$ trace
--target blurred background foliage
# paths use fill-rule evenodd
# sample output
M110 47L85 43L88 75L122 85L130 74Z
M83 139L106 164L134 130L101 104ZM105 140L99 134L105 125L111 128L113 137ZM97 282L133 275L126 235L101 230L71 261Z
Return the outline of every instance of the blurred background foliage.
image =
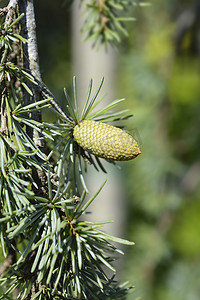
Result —
M142 154L136 161L123 164L123 184L126 190L127 220L126 231L129 239L137 242L133 249L127 248L122 274L122 280L127 280L136 287L134 293L130 294L129 299L158 300L199 300L200 288L200 147L200 0L154 0L149 8L137 9L134 13L138 21L128 24L129 38L123 41L118 56L117 94L127 99L125 106L131 109L134 114L134 122L138 128L132 128L131 120L128 124L129 130L141 144ZM71 57L70 10L67 6L62 6L63 1L44 1L35 1L40 59L42 75L45 82L56 96L64 102L63 87L70 88L72 75Z
M129 214L128 232L130 236L136 242L135 251L131 251L125 262L124 276L136 285L135 298L140 297L147 300L192 300L199 299L200 291L200 240L199 236L200 220L200 157L199 153L200 139L199 129L200 125L200 41L200 1L158 1L153 1L151 8L138 11L137 23L133 30L130 26L130 37L123 48L124 55L120 56L119 75L120 90L129 101L127 105L131 107L135 117L135 121L141 142L142 154L134 165L128 164L124 170L125 184L128 192ZM129 299L134 299L131 294Z

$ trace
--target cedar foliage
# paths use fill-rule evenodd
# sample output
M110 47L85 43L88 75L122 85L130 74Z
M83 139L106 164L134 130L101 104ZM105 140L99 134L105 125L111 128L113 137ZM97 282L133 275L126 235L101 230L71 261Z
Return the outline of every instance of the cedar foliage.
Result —
M89 200L85 201L87 190L84 178L83 163L85 168L89 163L105 171L97 152L92 152L80 145L78 141L74 140L74 128L87 117L89 123L96 121L104 122L124 120L129 117L126 111L114 112L110 111L124 99L116 100L103 109L94 112L93 110L99 102L98 97L103 81L102 80L97 91L92 96L92 80L89 84L88 94L81 117L78 108L78 102L76 92L76 78L73 79L74 100L72 101L65 89L67 106L65 112L60 108L54 96L41 80L38 61L33 1L23 0L11 0L8 5L0 10L1 17L0 24L0 51L1 55L0 72L1 117L0 138L0 195L1 199L0 214L0 234L1 244L5 260L4 266L1 270L1 283L3 290L0 299L62 299L123 299L130 288L115 281L115 270L112 264L116 253L124 254L112 242L122 243L128 245L133 245L134 243L104 233L100 228L105 222L90 222L81 220L83 215L104 186L105 181ZM105 43L117 44L120 40L120 33L127 34L123 22L131 19L118 15L129 4L137 5L135 1L91 1L86 6L86 12L91 15L92 19L84 24L83 31L87 32L87 38L91 38L95 44ZM54 124L41 121L43 108L54 110L58 117L58 121ZM125 137L135 144L133 159L141 152L135 140L123 131ZM121 135L122 130L112 126L107 129L113 130ZM108 268L114 273L110 278L107 273ZM105 154L100 156L109 160L110 156ZM111 160L119 160L115 155Z

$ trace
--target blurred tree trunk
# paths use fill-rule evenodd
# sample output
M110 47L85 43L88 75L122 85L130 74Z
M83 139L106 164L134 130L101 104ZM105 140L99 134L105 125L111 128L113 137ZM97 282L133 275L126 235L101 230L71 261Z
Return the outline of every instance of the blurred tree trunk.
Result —
M115 99L115 75L117 71L117 52L110 48L106 50L103 46L98 50L92 47L92 42L90 41L83 42L83 36L80 32L84 18L80 16L81 12L79 4L79 1L74 1L72 15L72 66L73 64L72 72L77 78L79 99L81 99L84 103L87 93L87 87L91 78L93 79L93 95L102 77L105 77L105 82L102 89L101 95L106 94L103 104L104 106ZM103 162L108 173L111 174L108 181L99 196L101 201L94 201L94 203L91 207L93 210L91 215L87 215L87 219L90 219L94 221L112 220L115 222L107 225L106 226L105 231L119 237L124 235L125 209L126 211L124 197L125 199L122 182L122 174L119 169ZM91 167L87 177L88 188L91 196L108 175L103 173L97 174L96 173L93 167Z

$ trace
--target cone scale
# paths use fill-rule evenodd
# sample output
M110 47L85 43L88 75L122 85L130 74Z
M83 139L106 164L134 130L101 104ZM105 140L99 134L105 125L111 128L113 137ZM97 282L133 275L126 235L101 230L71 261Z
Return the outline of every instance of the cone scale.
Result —
M90 120L83 120L74 127L73 131L73 135L74 139L83 149L96 156L110 160L115 161L125 161L133 159L141 153L138 145L131 135L121 129L111 125L104 123L96 121Z

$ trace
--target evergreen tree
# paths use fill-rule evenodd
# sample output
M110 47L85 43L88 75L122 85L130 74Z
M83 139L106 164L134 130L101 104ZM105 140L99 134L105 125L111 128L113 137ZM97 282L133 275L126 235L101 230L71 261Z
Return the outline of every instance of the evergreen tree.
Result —
M66 109L62 110L48 87L42 82L38 59L33 0L10 0L7 6L0 9L0 52L1 56L0 71L0 98L1 102L0 153L0 234L2 250L5 257L4 266L1 270L1 281L3 292L0 299L123 299L130 288L115 282L115 271L112 264L116 253L123 253L111 242L116 242L130 245L134 243L104 233L100 228L105 222L88 222L82 218L89 206L104 186L105 181L88 201L84 201L87 191L83 173L89 163L97 169L105 170L100 157L112 163L116 161L134 159L140 152L138 144L130 135L121 129L106 123L122 120L130 117L126 111L113 112L112 109L125 99L116 100L104 108L94 110L100 101L98 97L103 83L103 78L96 92L92 91L92 79L89 84L87 97L83 110L79 112L76 88L76 77L73 78L73 101L65 89ZM83 29L96 46L110 44L115 45L120 41L120 33L127 34L123 22L131 19L120 16L120 12L130 5L136 5L137 1L93 1L84 4L89 15ZM58 121L54 124L42 121L42 111L44 109L53 109L57 116ZM110 278L107 274L107 268L114 273Z

